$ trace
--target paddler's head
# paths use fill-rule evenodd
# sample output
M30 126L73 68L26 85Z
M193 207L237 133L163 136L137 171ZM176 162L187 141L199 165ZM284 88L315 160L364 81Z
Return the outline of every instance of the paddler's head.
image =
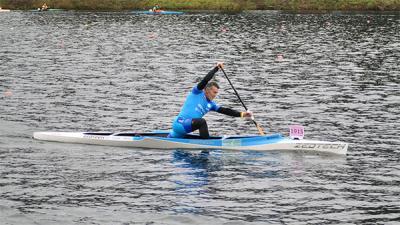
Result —
M219 85L216 82L213 81L209 82L206 86L205 90L205 94L208 100L213 100L218 94L219 89Z

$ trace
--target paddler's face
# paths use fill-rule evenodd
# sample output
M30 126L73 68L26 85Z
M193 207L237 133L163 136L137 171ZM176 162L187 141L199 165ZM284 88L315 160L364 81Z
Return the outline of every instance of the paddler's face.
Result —
M212 87L206 88L205 93L206 96L209 100L213 100L218 94L219 89L217 87L213 86L210 86Z

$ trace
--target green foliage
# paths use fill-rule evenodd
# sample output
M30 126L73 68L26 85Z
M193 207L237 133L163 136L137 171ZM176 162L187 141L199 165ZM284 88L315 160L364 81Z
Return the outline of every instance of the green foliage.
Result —
M80 10L121 10L148 9L152 8L155 4L159 4L164 10L216 10L235 13L244 10L260 9L291 10L400 10L400 0L0 0L0 6L4 8L17 9L34 9L39 7L45 2L52 8L58 8Z
M400 10L400 0L264 0L264 9L271 9L294 10Z

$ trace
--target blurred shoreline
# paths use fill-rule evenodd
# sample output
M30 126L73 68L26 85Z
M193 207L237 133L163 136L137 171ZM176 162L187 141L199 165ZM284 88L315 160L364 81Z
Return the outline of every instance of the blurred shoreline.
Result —
M49 0L45 1L41 0L0 0L0 5L3 9L20 10L30 10L40 8L45 3L51 8L55 9L76 10L111 11L142 10L149 10L157 4L159 4L163 10L181 10L185 11L202 10L212 10L235 13L247 10L276 10L321 12L332 11L396 11L400 13L400 1L384 0L339 0L335 1L329 0L317 0L313 1L293 0L289 1L285 0L223 0L219 1L205 0L183 1L185 0L163 0L155 1L151 0L147 1L141 0L116 0L112 1L106 0Z

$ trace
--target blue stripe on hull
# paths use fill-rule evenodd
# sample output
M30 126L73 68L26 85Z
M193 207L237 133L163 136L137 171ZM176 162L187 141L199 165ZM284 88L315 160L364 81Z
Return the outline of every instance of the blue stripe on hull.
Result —
M145 136L133 137L132 139L137 141L146 138L151 138L160 140L180 143L193 144L211 146L250 146L277 143L285 138L280 134L272 134L274 135L262 136L243 136L229 137L225 139L221 138L222 139L190 139L174 138L170 138Z
M160 12L144 11L132 11L130 12L134 14L138 14L155 15L177 15L184 14L184 12L172 11L164 11Z

